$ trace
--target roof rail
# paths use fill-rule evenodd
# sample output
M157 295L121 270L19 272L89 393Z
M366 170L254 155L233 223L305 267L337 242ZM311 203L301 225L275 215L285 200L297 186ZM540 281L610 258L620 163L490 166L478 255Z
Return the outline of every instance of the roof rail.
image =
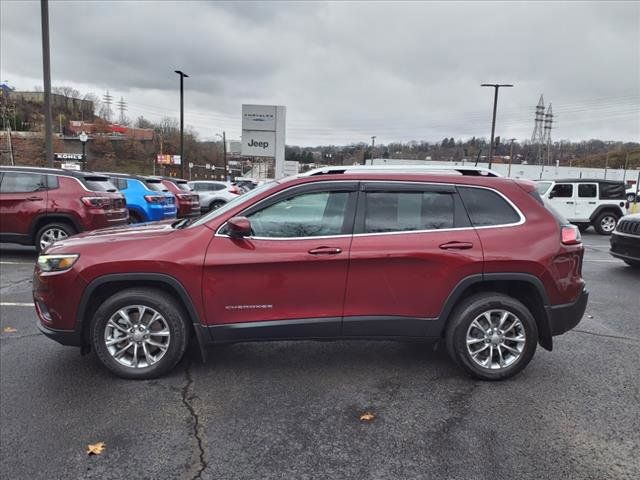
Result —
M392 172L403 173L444 172L456 172L462 175L473 176L502 177L502 175L495 171L484 167L449 165L403 165L365 165L343 166L330 166L318 168L304 173L302 176L307 176L348 173L352 172L369 173L383 172L388 173Z

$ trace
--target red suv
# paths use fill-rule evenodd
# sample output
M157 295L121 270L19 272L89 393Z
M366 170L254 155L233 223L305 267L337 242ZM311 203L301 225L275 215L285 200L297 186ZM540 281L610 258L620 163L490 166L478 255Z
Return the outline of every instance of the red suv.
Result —
M309 339L360 339L443 340L452 358L473 377L490 380L507 378L525 368L539 344L551 351L552 337L573 328L582 318L588 297L581 274L583 250L578 230L544 206L532 182L499 178L479 169L465 168L408 173L362 168L328 169L261 186L202 217L75 236L53 246L37 262L33 289L42 332L63 344L94 350L99 360L114 373L125 378L150 378L168 371L182 358L189 340L199 344L203 357L206 345L243 341Z
M176 196L177 202L177 216L180 218L196 216L199 216L201 212L199 201L199 195L191 189L186 180L169 177L153 177L161 179L162 183L168 190Z
M13 167L1 166L0 172L0 242L10 242L36 246L37 250L42 250L52 243L79 232L113 226L125 225L128 221L128 214L124 198L109 181L107 177L95 173L31 167Z

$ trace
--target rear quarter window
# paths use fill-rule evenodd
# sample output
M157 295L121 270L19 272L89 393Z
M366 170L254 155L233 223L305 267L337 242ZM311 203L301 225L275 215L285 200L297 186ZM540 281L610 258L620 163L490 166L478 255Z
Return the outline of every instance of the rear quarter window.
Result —
M145 183L147 187L151 190L156 191L164 191L164 192L168 191L167 187L160 181L146 181Z
M95 191L116 192L117 190L116 186L110 181L108 177L96 176L86 176L82 177L81 181L86 188L91 191Z
M457 187L461 196L473 226L478 227L508 225L520 222L521 218L517 211L500 195L494 191L482 188L466 187Z

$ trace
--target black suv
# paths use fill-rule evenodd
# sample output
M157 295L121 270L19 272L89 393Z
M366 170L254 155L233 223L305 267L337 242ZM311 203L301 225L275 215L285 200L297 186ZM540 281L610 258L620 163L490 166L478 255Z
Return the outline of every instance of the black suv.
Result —
M614 231L611 236L610 241L611 246L610 251L611 255L622 260L629 265L640 269L640 214L632 214L622 217L619 221Z

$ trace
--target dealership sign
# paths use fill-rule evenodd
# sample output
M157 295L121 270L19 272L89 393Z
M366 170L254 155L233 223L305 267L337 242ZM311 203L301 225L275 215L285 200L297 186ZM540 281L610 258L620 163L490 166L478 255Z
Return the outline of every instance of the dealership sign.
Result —
M61 161L82 161L84 156L80 153L54 153L54 160Z
M181 159L180 155L158 154L157 157L157 162L158 164L169 165L169 164L180 165L181 163Z
M282 106L254 105L242 105L242 131L241 154L245 156L264 157L270 157L275 159L275 178L284 178L284 158L285 136L286 107Z

